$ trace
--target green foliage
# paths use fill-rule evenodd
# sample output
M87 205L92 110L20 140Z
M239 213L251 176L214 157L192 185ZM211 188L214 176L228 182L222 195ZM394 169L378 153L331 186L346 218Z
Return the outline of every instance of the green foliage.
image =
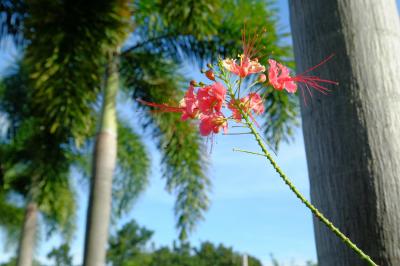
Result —
M162 247L150 252L146 250L146 243L151 239L152 232L144 228L138 226L135 221L131 221L124 226L115 235L110 238L108 254L107 253L108 262L116 266L206 266L242 266L242 255L236 252L231 248L226 247L221 244L217 246L209 242L203 242L199 248L193 248L188 243L175 246L171 249L167 247ZM249 266L262 266L261 262L256 258L249 256Z
M127 36L130 27L128 1L97 1L90 4L85 2L67 1L37 0L27 2L27 16L24 22L24 36L29 42L25 55L25 59L30 68L29 70L34 89L33 94L35 114L43 120L44 127L60 137L74 137L76 142L81 143L87 135L92 125L93 117L92 106L96 101L108 53L113 52Z
M0 266L17 266L17 258L11 258L8 262L4 263L1 263ZM33 260L32 266L45 266L43 265L39 262L35 260Z
M123 213L130 210L135 200L146 187L148 183L148 178L150 163L150 159L141 139L126 122L119 119L118 124L118 137L117 160L117 166L114 180L113 181L113 210L118 218Z
M68 243L64 243L59 246L60 247L54 248L47 254L47 258L51 260L52 259L54 259L54 263L53 266L73 266L72 262L73 260L72 256L68 253L70 253L70 248Z
M75 197L71 191L68 180L69 166L74 159L72 153L64 146L60 145L54 137L42 128L40 120L32 116L32 108L31 104L32 95L25 69L22 65L17 72L3 79L0 88L0 112L5 115L9 122L8 133L2 138L0 146L0 164L3 170L0 176L1 185L0 193L5 194L0 203L9 204L6 199L9 195L18 194L28 199L36 201L48 225L48 234L58 228L62 229L66 236L70 236L72 231L75 209ZM7 219L13 220L15 227L20 227L22 219L12 213L8 213Z
M291 97L287 94L277 91L270 87L266 87L264 91L267 95L265 103L265 112L266 118L264 124L264 132L267 141L271 143L278 150L279 144L282 140L289 141L293 134L293 128L299 125L298 118L299 109L298 106L298 99L295 97Z
M138 112L143 115L141 119L143 125L153 125L153 136L157 141L159 149L162 155L163 175L166 180L168 191L176 193L177 197L175 205L175 211L177 218L177 226L180 231L179 239L186 239L188 233L192 231L196 221L202 218L202 212L208 208L208 191L210 183L205 173L206 165L204 156L205 148L196 128L189 124L181 121L179 115L156 112L146 108L146 112ZM125 83L133 92L134 97L138 97L151 102L168 102L176 106L183 93L179 88L181 84L176 65L171 61L160 58L155 55L137 52L128 54L122 62L122 74L125 79ZM135 68L131 67L133 62L136 62Z
M146 244L152 236L153 232L148 230L143 227L141 227L133 220L126 224L117 232L115 236L111 236L109 240L109 246L107 254L107 261L115 265L124 265L125 262L137 258L144 249Z
M228 248L220 244L216 246L209 242L205 242L201 244L199 249L195 251L197 256L202 261L204 266L208 265L223 266L229 266L233 265L242 266L242 255L234 252L232 248ZM248 266L262 266L260 261L254 257L248 255Z
M48 227L48 236L57 229L62 229L62 230L69 240L75 228L75 225L76 197L70 184L67 170L64 177L61 173L55 173L55 175L51 177L51 181L45 182L40 189L40 193L41 197L38 199L39 207Z
M210 182L204 171L206 166L206 162L204 158L205 149L196 128L189 124L181 121L179 116L175 114L161 114L153 116L154 122L158 127L159 133L155 135L160 137L158 144L162 151L163 174L167 181L167 190L176 194L175 212L177 217L177 226L180 230L179 238L183 240L187 239L187 234L193 230L196 222L203 218L202 212L208 208L208 193Z

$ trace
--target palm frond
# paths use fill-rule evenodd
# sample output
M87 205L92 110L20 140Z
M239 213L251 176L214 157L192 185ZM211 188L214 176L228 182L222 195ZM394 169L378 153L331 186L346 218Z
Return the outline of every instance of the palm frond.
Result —
M175 114L169 114L153 113L153 122L158 128L158 132L154 135L159 138L158 145L162 153L163 173L167 181L167 190L176 194L175 213L177 217L177 226L180 232L179 237L182 241L187 238L188 233L192 232L197 221L203 219L203 213L208 207L209 202L208 195L210 186L210 182L206 174L206 162L205 158L206 150L197 129L190 124L181 121L179 115Z
M18 46L24 44L23 31L23 22L26 15L26 6L25 1L21 0L4 0L0 2L0 48L4 46L4 45L8 40L12 40Z
M76 207L76 196L73 189L70 184L69 178L69 172L61 172L53 169L53 172L48 173L49 177L43 178L39 189L40 193L38 197L38 202L41 213L45 220L48 236L57 230L61 231L67 239L71 239L73 233L75 229Z
M65 143L60 143L58 139L42 128L41 120L33 116L31 103L32 95L25 69L22 64L18 69L19 71L3 79L0 88L0 111L6 114L10 121L10 133L0 146L0 164L2 168L2 173L0 177L2 188L7 193L15 193L27 198L34 185L37 192L34 199L38 204L40 209L47 219L50 234L55 228L63 230L66 235L70 235L73 229L72 222L74 218L74 196L69 187L68 176L70 172L70 166L75 160L75 155Z
M207 168L204 145L198 131L192 125L181 121L177 114L157 113L141 105L140 110L142 125L146 127L151 125L153 136L162 155L163 175L166 180L166 188L176 195L175 210L180 239L185 240L188 233L194 229L196 222L203 218L203 213L208 207L208 194L210 186L210 182L205 173ZM182 79L177 71L177 66L174 62L163 59L154 54L142 53L131 53L122 58L122 71L126 85L134 96L153 102L177 104L178 100L183 96L183 91L179 89Z
M113 180L113 204L115 212L114 216L118 217L125 212L129 211L137 198L144 190L148 183L148 178L150 162L150 159L141 139L126 122L119 119L118 131L117 167L115 176Z
M30 67L30 76L34 90L33 94L35 115L42 119L43 126L54 134L64 134L80 139L84 138L92 127L93 115L91 108L97 97L108 52L114 51L124 39L129 29L130 14L127 0L121 1L99 1L91 5L81 1L66 1L36 0L29 2L27 9L29 16L25 19L24 30L25 36L29 41L26 52L25 60Z
M265 103L265 108L264 133L266 140L274 146L275 150L278 150L279 145L282 141L289 142L293 137L293 133L294 128L299 126L298 116L299 112L298 100L297 97L292 97L287 94L281 93L270 87L265 87L264 93L267 95Z

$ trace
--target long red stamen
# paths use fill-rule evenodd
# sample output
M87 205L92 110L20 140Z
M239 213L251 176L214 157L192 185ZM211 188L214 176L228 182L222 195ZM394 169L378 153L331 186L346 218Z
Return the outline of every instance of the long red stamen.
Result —
M320 83L338 85L339 83L334 81L318 78L320 77L315 76L303 75L319 67L327 62L333 58L335 54L332 54L326 58L316 65L310 68L304 72L300 74L290 78L291 81L295 81L296 82L300 85L305 85L311 97L312 97L310 87L315 89L321 93L325 94L326 95L329 91L330 93L330 89L320 84Z
M183 112L183 108L179 107L175 107L164 104L159 104L142 100L143 99L138 99L136 100L142 104L152 107L154 107L160 109L160 111L167 112L181 113Z
M242 41L243 51L244 57L251 58L255 57L260 51L262 49L257 49L257 47L261 39L261 38L260 34L256 33L252 34L254 35L248 34L250 35L246 36L246 24L245 22L243 27L242 34ZM264 28L262 32L266 32Z
M310 93L310 87L315 89L320 92L324 94L327 94L327 92L330 92L330 89L318 83L318 82L325 83L334 84L338 84L335 82L329 81L328 83L327 81L320 79L322 80L316 79L310 80L306 78L297 76L290 79L292 81L294 81L298 83L298 85L304 85L309 91Z
M335 55L334 53L332 54L326 58L316 65L310 68L304 72L298 75L301 76L319 67L327 62L332 59Z

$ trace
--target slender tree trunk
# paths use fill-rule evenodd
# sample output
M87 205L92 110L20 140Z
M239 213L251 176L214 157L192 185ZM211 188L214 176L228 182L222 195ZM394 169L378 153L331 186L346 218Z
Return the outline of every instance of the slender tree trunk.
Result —
M106 84L104 89L104 93L100 128L97 136L94 150L91 186L87 220L84 259L84 266L101 266L106 265L106 250L108 239L108 232L111 206L112 180L116 163L117 139L116 112L116 99L119 83L118 65L117 61L118 55L114 55L109 64L107 71Z
M303 128L310 180L311 196L313 203L362 249L367 253L381 266L400 265L400 77L400 25L395 0L289 0L294 47L298 72L301 73L332 53L337 53L334 59L315 71L314 74L329 79L339 81L340 85L327 96L314 93L311 103L306 106L302 104L302 112ZM360 259L323 225L314 219L314 224L319 266L348 266L365 265Z
M27 205L21 233L20 241L18 251L17 266L31 266L33 261L33 256L35 244L36 229L37 223L37 218L38 208L36 202L30 201Z

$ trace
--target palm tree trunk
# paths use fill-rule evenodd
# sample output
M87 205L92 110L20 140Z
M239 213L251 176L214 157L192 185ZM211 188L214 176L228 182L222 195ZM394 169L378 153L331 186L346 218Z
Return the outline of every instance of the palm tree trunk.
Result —
M86 229L85 249L84 258L84 266L96 266L105 265L106 249L108 238L108 230L110 217L112 185L112 180L116 162L117 140L116 113L116 96L118 89L119 83L117 55L114 55L109 64L107 71L106 84L104 89L104 93L100 128L96 140L94 151L92 177Z
M27 204L26 209L21 235L18 252L17 266L32 266L33 257L35 242L36 229L37 223L37 218L38 208L35 202L32 201Z
M314 94L312 101L308 106L302 105L303 130L307 157L312 202L335 224L380 265L400 265L400 77L400 25L395 0L326 0L322 1L302 0L289 0L294 47L298 72L301 73L331 53L336 53L336 57L316 71L318 76L329 79L339 81L340 85L328 96ZM349 266L364 265L358 257L315 219L314 226L318 257L318 266Z

